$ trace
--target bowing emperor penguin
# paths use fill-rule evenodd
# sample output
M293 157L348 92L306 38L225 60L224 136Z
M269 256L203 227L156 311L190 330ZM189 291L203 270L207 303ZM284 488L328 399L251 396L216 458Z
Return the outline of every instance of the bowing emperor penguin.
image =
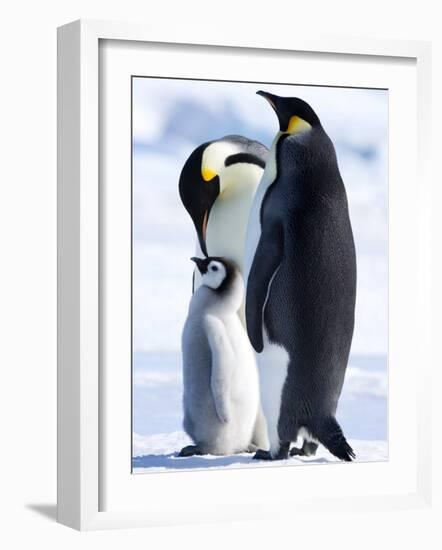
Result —
M301 435L304 441L302 448L292 448L290 455L313 455L320 443L341 460L350 461L355 456L335 417L337 406L344 380L353 333L356 290L356 257L345 188L339 171L334 147L313 109L301 99L280 97L260 91L259 95L267 99L278 117L280 129L274 140L263 177L255 197L248 228L246 262L246 319L249 338L256 352L260 379L262 405L267 424L271 450L259 450L254 458L269 459L287 458L291 444Z
M260 143L238 135L230 135L217 140L204 143L195 149L185 163L180 176L179 189L181 199L195 226L198 240L196 255L222 256L234 262L242 274L247 225L251 206L256 189L262 176L268 151L266 147ZM201 284L201 277L196 269L194 275L194 290Z
M192 296L182 336L183 373L184 391L183 399L184 415L183 427L195 444L183 448L179 456L190 456L196 454L206 454L223 455L255 450L268 444L265 428L261 421L259 403L259 383L254 354L246 332L237 315L237 311L243 299L244 290L243 279L236 266L225 258L209 257L204 259L193 258L201 275L201 285Z

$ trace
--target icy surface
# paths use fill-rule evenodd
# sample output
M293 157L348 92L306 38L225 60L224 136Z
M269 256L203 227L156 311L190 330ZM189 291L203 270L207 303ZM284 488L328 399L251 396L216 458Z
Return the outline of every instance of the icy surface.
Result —
M192 442L183 431L166 434L143 436L135 435L134 440L134 452L137 456L133 457L133 473L151 473L163 471L217 468L229 468L300 465L308 463L313 464L325 464L339 461L322 446L318 448L317 454L313 457L294 457L281 461L257 461L253 459L253 455L248 453L226 456L216 456L212 455L198 456L184 458L178 457L178 450ZM350 440L350 443L356 454L359 462L387 460L388 456L387 442L383 441L372 441Z
M269 463L254 461L249 454L222 457L207 456L203 457L178 458L177 454L182 447L192 442L182 430L182 379L180 354L176 353L135 353L134 364L133 420L134 424L133 447L133 467L135 472L223 467L252 467L266 465ZM351 357L337 415L346 436L350 441L357 455L357 461L374 461L387 459L387 364L385 356L356 356ZM292 458L282 464L302 464L306 462L323 463L337 460L320 445L316 456L312 458Z

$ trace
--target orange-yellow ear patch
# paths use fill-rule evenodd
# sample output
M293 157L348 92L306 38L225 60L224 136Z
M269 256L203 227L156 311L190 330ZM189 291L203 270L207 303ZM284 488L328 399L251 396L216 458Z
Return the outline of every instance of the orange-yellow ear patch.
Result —
M288 126L286 132L291 134L298 133L311 129L311 125L303 119L298 116L295 115L290 118Z
M203 166L201 171L203 179L207 182L211 180L217 175L215 171L211 170L211 169Z

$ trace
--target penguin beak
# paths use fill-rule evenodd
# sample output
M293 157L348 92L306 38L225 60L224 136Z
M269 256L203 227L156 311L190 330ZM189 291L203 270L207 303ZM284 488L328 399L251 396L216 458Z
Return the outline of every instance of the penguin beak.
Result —
M200 247L204 255L208 256L206 237L207 227L210 213L213 205L219 195L220 189L218 177L212 182L206 183L207 186L212 188L206 191L208 192L201 191L202 195L200 202L194 206L192 217L195 227Z
M278 96L274 96L276 95L260 90L255 93L265 98L273 108L276 112L276 100Z
M198 269L201 274L202 275L206 273L207 271L207 260L195 257L192 257L191 260L192 261L196 264Z
M283 132L286 126L285 122L286 122L282 112L282 108L281 101L283 98L265 91L260 90L255 93L265 98L271 106L277 115L280 126L280 131Z

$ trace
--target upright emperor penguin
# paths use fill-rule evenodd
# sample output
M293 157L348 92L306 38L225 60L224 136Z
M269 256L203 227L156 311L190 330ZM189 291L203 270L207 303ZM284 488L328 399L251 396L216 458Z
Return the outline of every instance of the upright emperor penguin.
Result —
M204 143L194 150L184 165L179 179L179 190L181 199L195 226L198 240L196 255L222 256L234 262L242 274L247 223L254 195L264 170L268 149L260 143L239 135L230 135L217 140ZM201 277L195 269L194 278L194 290L201 284Z
M336 419L335 415L344 380L353 333L356 290L356 257L345 188L339 171L334 147L313 109L301 99L280 97L264 92L257 92L268 100L278 116L280 129L274 140L267 165L253 204L248 231L246 275L247 279L246 318L249 337L256 352L260 379L262 407L266 418L271 451L258 451L254 457L264 459L287 458L291 443L301 436L305 439L301 449L293 448L290 455L310 455L315 453L319 442L340 460L351 461L355 456Z
M182 336L183 371L184 393L183 399L184 413L183 427L195 444L183 448L179 456L190 456L196 454L206 454L223 455L255 450L268 444L265 427L260 421L259 392L259 383L254 354L245 330L238 317L237 311L243 299L244 290L243 279L236 266L225 258L209 257L205 259L193 258L201 275L201 285L192 296Z

